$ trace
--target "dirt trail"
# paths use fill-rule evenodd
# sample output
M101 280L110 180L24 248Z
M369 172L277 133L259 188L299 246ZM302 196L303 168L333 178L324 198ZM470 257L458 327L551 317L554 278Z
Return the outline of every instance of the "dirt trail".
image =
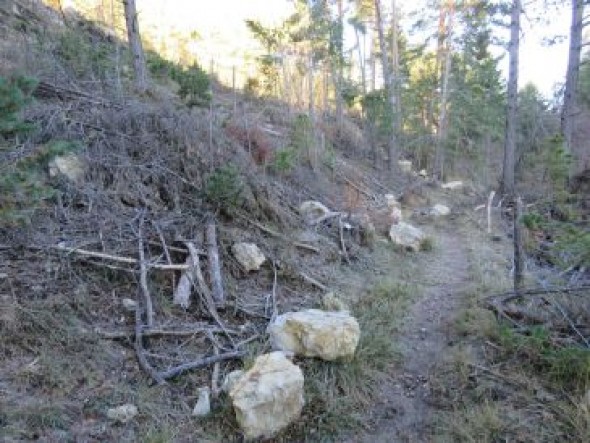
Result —
M436 247L433 254L425 254L423 263L422 294L409 309L399 333L394 339L399 343L403 354L403 365L394 373L392 385L384 386L376 408L379 412L374 429L358 441L369 443L386 442L431 442L429 428L435 408L430 401L430 388L429 383L431 372L449 350L452 343L449 333L449 327L454 319L461 301L461 293L469 285L468 260L462 236L457 231L439 230L435 233Z

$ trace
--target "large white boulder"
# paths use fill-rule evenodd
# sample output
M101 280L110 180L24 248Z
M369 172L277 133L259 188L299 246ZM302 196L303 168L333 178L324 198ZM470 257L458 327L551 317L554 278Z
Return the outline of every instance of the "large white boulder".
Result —
M425 235L422 230L404 222L400 222L391 226L389 233L390 238L394 244L404 247L413 251L419 251L422 242L425 238Z
M270 324L268 329L273 347L280 350L288 351L307 357L318 357L324 360L330 361L342 358L349 358L354 355L360 336L360 329L357 320L346 311L332 312L314 309L295 312L291 312L280 315Z
M85 163L79 155L73 154L69 154L55 157L49 162L49 177L55 177L62 176L74 183L81 181L85 173Z
M259 270L261 266L266 260L266 258L256 244L250 243L235 243L232 247L232 251L236 259L245 270L247 272Z
M322 217L328 215L332 213L326 206L319 202L315 201L305 201L299 206L299 211L306 223L310 224Z
M298 418L304 405L303 389L304 379L301 369L286 358L284 352L273 352L257 357L252 368L246 372L238 379L234 381L229 391L229 396L232 402L237 421L241 428L246 439L269 438Z

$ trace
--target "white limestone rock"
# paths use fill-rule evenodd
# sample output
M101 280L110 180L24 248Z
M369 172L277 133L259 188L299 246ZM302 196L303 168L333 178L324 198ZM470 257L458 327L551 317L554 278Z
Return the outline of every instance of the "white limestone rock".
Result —
M259 270L261 266L267 259L255 243L235 243L232 247L232 251L237 261L242 265L246 272L255 271Z
M332 213L325 205L319 202L315 201L305 201L299 206L299 211L307 224L313 224L317 220L322 217Z
M138 409L135 405L131 404L126 404L113 408L107 409L107 417L112 420L122 423L126 423L133 419L138 413Z
M391 226L389 233L390 238L393 243L413 251L419 251L422 242L426 237L423 231L405 222L400 222Z
M209 387L203 387L198 390L199 394L197 402L194 407L192 413L193 417L204 417L208 415L211 411L210 400L210 392Z
M273 347L275 349L290 351L298 355L309 357L318 357L324 360L330 361L342 358L350 358L354 355L360 336L360 328L357 320L345 311L331 312L313 309L296 312L291 312L280 315L270 324L268 329Z
M62 176L72 182L77 183L83 179L85 172L85 163L79 155L73 154L67 154L69 155L58 156L54 157L49 163L49 176L53 178L54 177Z
M449 207L445 205L441 204L436 204L431 208L430 212L432 216L437 217L443 217L449 215L451 211Z
M231 400L237 420L247 440L259 438L270 438L299 417L304 404L303 390L304 380L303 374L300 368L287 359L283 352L274 352L257 357L252 368L235 381L229 392L229 396Z

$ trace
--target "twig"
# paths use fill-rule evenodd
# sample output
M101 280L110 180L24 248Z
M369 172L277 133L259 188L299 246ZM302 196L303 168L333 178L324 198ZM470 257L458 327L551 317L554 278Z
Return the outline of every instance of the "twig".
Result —
M177 336L191 336L203 332L209 333L218 332L224 332L221 328L211 325L209 326L203 326L186 329L170 329L170 330L158 328L141 329L141 335L144 337L154 337ZM102 338L115 340L124 339L129 339L135 336L136 332L135 330L112 331L107 331L96 328L94 332Z
M138 300L135 313L135 335L134 348L140 367L154 379L159 384L164 384L165 380L149 363L144 353L142 333L142 309L140 300Z
M212 288L212 298L215 303L221 306L225 303L225 297L222 283L221 270L217 241L215 220L212 215L209 214L205 232L207 251L209 272Z
M317 287L322 290L327 292L329 290L327 286L324 285L315 279L309 276L302 272L299 272L299 274L303 279L304 280L312 285Z
M139 261L140 269L140 285L143 297L143 300L146 312L146 321L148 327L152 327L154 318L152 301L147 282L147 267L145 259L145 255L143 239L144 212L142 211L139 219L138 238Z
M159 237L161 244L163 250L169 265L172 264L171 255L170 257L169 249L167 245L163 234L158 224L154 222L151 223L154 227Z
M284 235L273 230L265 226L242 215L239 215L242 219L256 227L262 231L270 235L281 239L292 244L297 247L308 250L318 253L320 252L319 248L314 247L314 246L292 240Z
M343 255L347 263L350 264L350 262L346 247L344 240L343 227L342 218L342 214L341 214L338 219L339 223L339 231L340 243Z
M274 262L275 261L272 262L273 268L273 276L272 299L272 312L271 316L270 323L273 323L276 318L278 314L277 301L277 296L276 292L277 288L277 283L278 279L276 266Z
M490 194L488 198L487 207L487 233L491 235L491 213L493 200L495 195L495 191L493 189Z
M543 297L543 301L544 300L556 308L561 314L568 323L572 329L583 341L587 348L590 348L590 342L586 338L580 331L575 324L567 314L560 304L554 300L549 301Z
M233 339L227 330L217 311L216 306L209 289L202 274L197 248L190 242L185 242L185 244L193 261L194 269L194 274L190 275L193 285L195 284L193 277L195 277L197 285L196 285L205 305L214 319L224 332L232 344L234 344Z
M158 374L164 380L177 376L184 372L213 364L217 362L240 358L246 355L246 352L242 351L235 351L226 353L203 358L198 360L180 365Z
M119 256L77 248L69 247L62 244L59 244L51 248L88 257L98 258L122 263L137 265L139 262L137 259L129 257ZM185 264L167 264L145 263L146 267L161 270L169 270L173 271L178 270L187 270L188 266Z
M492 295L485 298L488 299L500 298L503 303L517 299L527 295L537 295L560 294L590 291L590 285L586 285L584 286L575 287L549 288L534 288L530 289L522 290L517 293L513 291Z

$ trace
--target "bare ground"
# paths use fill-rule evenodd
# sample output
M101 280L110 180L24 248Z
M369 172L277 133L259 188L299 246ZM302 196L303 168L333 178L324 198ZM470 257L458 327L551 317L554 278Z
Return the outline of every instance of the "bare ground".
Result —
M387 442L423 442L432 440L431 431L433 418L436 408L430 400L430 383L435 368L449 351L454 342L449 330L459 310L462 298L462 294L469 283L469 262L462 235L456 230L445 229L435 231L436 245L434 254L424 254L422 260L423 275L419 287L421 292L408 311L398 335L391 338L399 344L403 357L402 364L392 375L390 383L383 387L382 394L376 401L374 412L374 427L363 436L352 440L370 443Z

